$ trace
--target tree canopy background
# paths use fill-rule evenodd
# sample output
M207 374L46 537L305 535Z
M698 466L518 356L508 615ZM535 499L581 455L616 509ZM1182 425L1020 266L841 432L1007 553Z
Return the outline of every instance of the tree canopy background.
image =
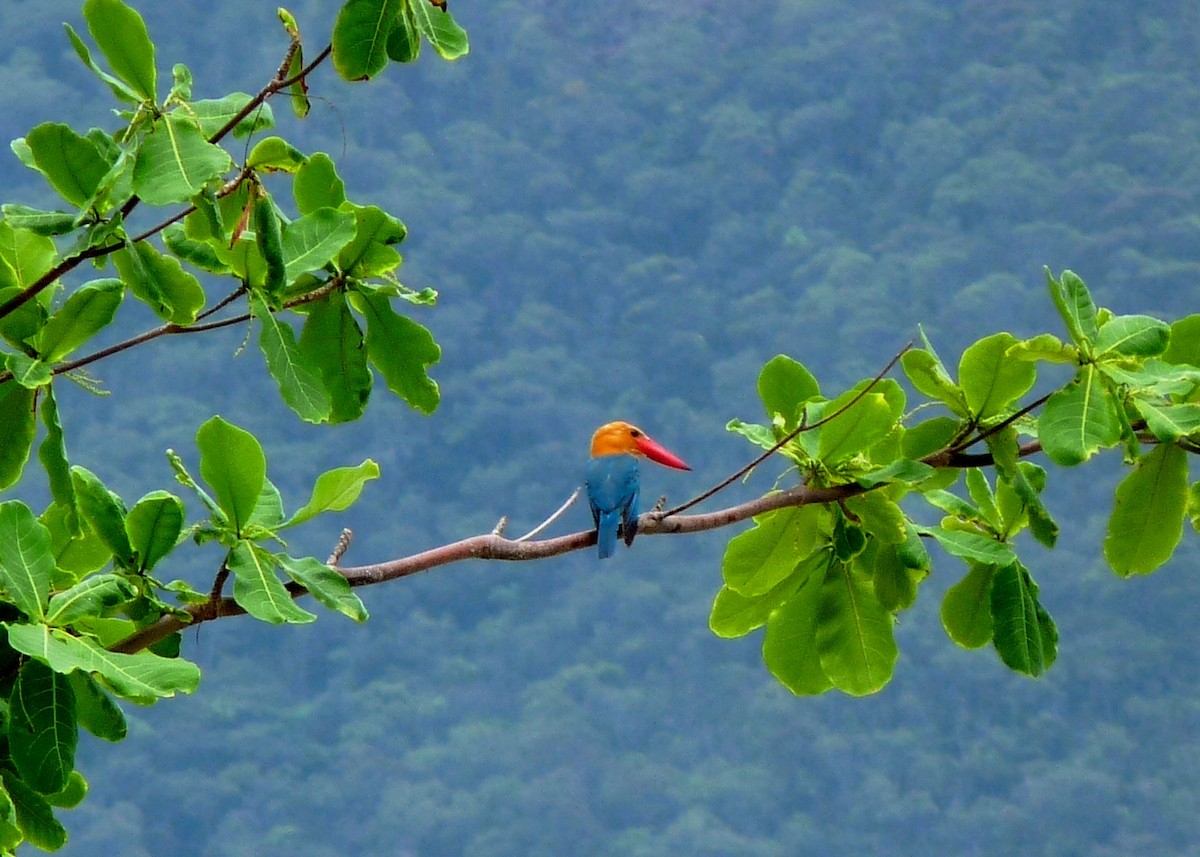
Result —
M645 493L681 499L744 462L746 445L723 431L728 418L760 416L753 384L762 363L780 351L800 359L830 385L872 374L922 326L944 355L997 328L1029 336L1052 315L1040 267L1076 269L1105 306L1173 318L1197 308L1198 14L1188 3L878 3L788 2L613 5L458 1L453 12L472 33L472 55L453 65L422 61L360 89L323 74L314 82L319 118L288 133L307 148L336 152L346 182L407 220L405 283L440 289L439 307L422 318L443 345L441 409L429 418L380 398L360 423L333 429L297 424L255 359L229 360L246 331L152 344L97 368L113 397L64 396L77 459L131 497L170 481L164 448L188 449L195 425L215 410L262 437L284 496L298 496L316 473L366 452L385 472L357 507L302 548L327 553L342 525L354 527L353 561L374 561L488 529L505 513L516 530L537 523L579 483L591 429L612 417L633 419L690 460L694 476L647 474ZM1101 467L1077 474L1047 500L1065 531L1038 578L1063 634L1058 664L1036 682L946 642L931 597L903 618L897 678L877 697L795 699L760 668L756 638L720 642L706 628L723 536L643 540L603 567L584 552L535 566L454 566L364 593L373 620L280 629L232 619L188 635L184 644L206 671L196 698L130 711L131 736L118 752L80 752L94 795L65 819L73 838L63 853L554 855L580 850L609 855L868 853L1188 854L1198 836L1194 545L1185 541L1171 567L1147 580L1118 581L1098 550L1113 483ZM11 140L41 121L68 116L79 126L108 122L58 25L79 15L73 1L0 7L0 129ZM163 60L189 63L199 91L253 90L278 62L274 8L217 3L143 8ZM14 159L1 180L5 198L37 204L46 192ZM292 7L306 33L328 32L336 3ZM214 570L197 562L191 577L202 587Z

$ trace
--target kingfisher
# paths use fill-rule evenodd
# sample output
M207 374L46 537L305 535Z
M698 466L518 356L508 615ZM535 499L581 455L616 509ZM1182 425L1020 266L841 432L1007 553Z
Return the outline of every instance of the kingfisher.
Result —
M668 467L683 470L691 469L685 462L652 439L638 427L622 420L602 425L594 434L591 443L591 459L586 470L586 489L597 532L598 552L601 559L610 557L615 549L620 524L626 546L631 544L637 532L639 481L638 457L644 457Z

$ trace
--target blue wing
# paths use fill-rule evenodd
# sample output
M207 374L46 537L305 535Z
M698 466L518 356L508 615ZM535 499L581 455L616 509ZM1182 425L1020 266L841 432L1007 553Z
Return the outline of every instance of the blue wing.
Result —
M589 461L586 476L586 488L594 522L597 528L598 549L600 558L607 558L614 552L618 535L618 526L624 523L624 534L626 545L630 544L636 534L636 524L638 512L639 476L637 459L628 453L595 457Z

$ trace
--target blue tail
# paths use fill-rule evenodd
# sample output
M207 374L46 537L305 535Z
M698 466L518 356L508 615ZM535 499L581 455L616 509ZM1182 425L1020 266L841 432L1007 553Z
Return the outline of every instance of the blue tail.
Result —
M598 554L601 559L611 557L615 550L618 538L618 529L621 518L621 509L616 509L600 514L597 529Z

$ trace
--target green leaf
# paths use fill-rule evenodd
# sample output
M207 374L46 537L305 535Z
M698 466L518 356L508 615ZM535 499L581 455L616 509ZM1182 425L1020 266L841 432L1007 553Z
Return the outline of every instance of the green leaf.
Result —
M37 168L60 195L73 206L82 207L90 200L111 166L92 139L78 134L65 124L47 122L37 126L29 132L25 139Z
M1038 420L1038 435L1047 456L1058 465L1074 466L1088 459L1100 449L1114 446L1121 438L1121 424L1112 402L1106 392L1101 375L1094 364L1081 366L1075 379L1062 389L1054 393L1046 403Z
M185 509L181 500L167 491L152 491L139 499L127 516L125 524L132 545L138 557L138 572L147 573L176 546L181 534L185 519Z
M285 517L281 494L278 489L269 479L265 479L262 491L251 518L250 523L272 530L276 530L283 524Z
M192 101L187 105L188 112L199 124L202 133L206 139L210 139L252 101L252 95L240 92L233 92L221 98ZM262 102L234 126L231 133L238 138L244 138L274 126L273 113L268 103Z
M1200 366L1200 313L1196 313L1177 320L1171 324L1169 346L1162 356L1165 362L1172 364L1189 364L1193 366Z
M1200 403L1191 403L1171 405L1150 402L1135 396L1132 401L1138 411L1145 420L1147 427L1161 443L1172 443L1180 438L1200 431Z
M177 223L164 228L162 235L163 241L169 251L181 260L201 269L212 273L225 274L230 271L229 265L221 259L210 243L188 237L185 227Z
M965 560L983 564L1006 565L1016 561L1016 557L1010 545L980 534L946 529L942 527L917 527L921 534L933 536L947 553Z
M1170 336L1170 327L1164 322L1152 317L1143 315L1125 315L1113 317L1100 326L1095 342L1095 351L1098 360L1115 355L1130 357L1153 357L1163 354L1167 348Z
M355 238L338 254L337 268L360 279L383 275L395 271L402 259L393 246L402 242L408 233L401 221L376 206L353 206L355 220Z
M299 341L299 348L309 364L318 370L323 386L331 400L330 422L338 423L356 420L363 414L372 389L373 377L368 366L363 334L342 292L336 291L311 305Z
M230 552L226 565L235 576L234 599L250 615L263 621L275 624L287 622L300 624L314 621L316 616L296 605L291 595L276 574L277 560L274 556L256 545L245 541L239 541Z
M74 692L76 701L76 711L79 725L95 736L110 742L118 742L124 739L127 733L127 722L121 709L88 673L73 671L67 677Z
M328 420L332 409L332 401L321 380L318 368L312 365L296 343L294 330L271 312L265 301L256 296L251 301L253 314L261 323L259 342L270 373L278 385L283 399L294 412L304 420L311 423L320 423Z
M918 391L931 398L943 402L955 414L962 417L967 417L969 413L964 392L950 377L944 366L934 353L918 349L905 352L901 359L901 366L912 384Z
M200 475L213 491L220 507L228 517L238 535L242 534L255 509L266 478L266 459L259 441L250 433L218 417L214 416L201 425L195 438L200 451Z
M820 524L824 518L823 509L817 504L796 507L791 506L769 512L755 517L753 527L735 536L728 542L722 563L722 573L725 585L746 598L764 595L791 575L799 562L815 550L820 533Z
M47 801L53 806L60 808L73 808L81 803L88 793L88 783L78 771L72 771L69 775L63 789L53 794L47 796Z
M418 29L443 59L454 60L467 54L469 50L467 33L457 23L443 5L439 7L424 0L406 0Z
M151 131L141 142L138 148L132 176L134 192L146 203L152 205L167 205L185 202L198 193L207 182L217 179L233 165L228 153L219 146L209 143L196 124L175 114L171 114L156 122Z
M1010 489L1021 504L1022 511L1034 537L1047 548L1054 548L1060 529L1045 507L1040 497L1041 488L1044 484L1044 471L1032 464L1019 461L1017 432L1011 426L1002 431L994 433L986 439L988 450L992 454L998 477L998 497L1000 501L1001 513L1007 534L1015 533L1021 523L1015 516L1004 511L1004 488ZM1035 485L1029 475L1041 473L1041 481Z
M833 686L822 665L817 646L818 612L822 605L823 581L827 572L826 567L812 569L808 579L796 594L772 612L767 620L762 647L762 657L769 671L795 695L818 695ZM823 552L826 566L830 555Z
M994 624L993 643L1003 662L1013 670L1034 677L1044 674L1056 658L1058 634L1052 619L1037 599L1038 589L1027 569L1017 561L997 569L992 580L991 609Z
M1077 345L1082 346L1093 341L1098 334L1098 315L1096 307L1084 282L1075 274L1068 270L1064 271L1059 279L1054 278L1049 269L1045 268L1045 274L1052 299L1066 325L1071 337Z
M777 414L783 417L785 432L794 429L799 423L799 415L803 404L820 395L819 385L814 376L801 364L788 356L781 354L773 358L765 364L758 377L757 388L770 420Z
M311 214L323 208L336 209L346 201L345 184L338 175L334 164L329 155L323 152L316 152L299 168L293 181L293 194L298 209L301 215Z
M3 779L4 788L10 798L15 811L16 823L28 843L44 851L56 851L66 843L67 837L66 831L54 816L52 807L46 798L33 789L13 771L1 770L0 775Z
M335 569L311 557L297 558L281 554L276 557L284 571L291 579L302 586L323 605L342 614L359 623L367 621L368 612L358 596L354 594L347 579Z
M873 491L848 498L844 501L846 507L857 520L859 527L873 538L888 544L897 544L906 541L906 517L896 502L883 491Z
M0 286L14 285L24 287L32 285L58 261L58 252L52 239L29 230L14 228L5 222L0 222L0 263ZM44 312L44 307L37 301L28 301L29 312ZM54 292L48 288L39 300L48 301ZM10 272L15 281L9 282L5 272ZM9 319L5 319L3 323L7 326ZM10 335L6 329L5 336Z
M415 61L419 57L421 46L421 36L413 13L411 0L402 0L400 16L389 34L387 45L388 57L397 62L406 63Z
M1031 360L1063 364L1078 363L1079 350L1075 346L1065 343L1057 337L1048 333L1043 333L1026 340L1018 341L1009 348L1008 353L1011 357L1020 360Z
M163 320L182 325L192 324L205 301L204 290L195 276L184 270L176 258L162 254L150 243L142 241L115 252L113 258L121 278L137 298L147 304Z
M38 450L39 459L47 473L49 486L54 500L62 509L64 517L64 526L71 535L80 535L80 527L77 500L66 452L63 431L58 417L57 402L51 385L45 389L40 411L47 432Z
M1173 444L1161 444L1137 460L1133 468L1116 489L1114 509L1110 518L1104 545L1105 557L1115 572L1124 577L1152 572L1171 557L1182 536L1188 493L1187 452Z
M108 278L89 282L71 294L61 308L51 316L36 338L34 343L42 360L48 363L56 362L69 354L110 323L124 296L124 285L121 280Z
M0 384L0 437L4 438L0 446L0 489L8 488L18 482L31 451L36 432L36 422L34 402L34 391L18 384Z
M903 544L888 544L872 540L868 542L863 561L865 566L870 569L874 591L882 607L889 612L909 609L915 602L919 584L928 576L930 568L929 557L912 525L908 523L906 527L907 537Z
M368 79L379 73L387 64L387 39L400 11L400 0L348 0L342 6L335 21L332 38L332 56L335 69L344 80L355 81Z
M847 694L859 696L877 692L890 680L898 654L893 632L893 617L880 604L866 575L854 564L833 562L821 585L815 640L821 666L833 686Z
M156 98L156 71L154 61L154 48L142 17L134 10L119 0L84 0L83 13L90 33L117 77L126 83L144 100L153 102Z
M885 466L859 477L855 481L858 485L868 488L880 485L894 483L915 484L921 482L931 476L936 471L933 467L922 462L904 458L896 459Z
M74 531L67 522L68 511L58 503L53 503L43 513L39 519L50 533L52 554L59 570L76 578L100 569L112 559L112 553L89 526L81 526Z
M0 208L4 221L14 228L24 229L42 236L53 236L65 234L74 231L78 214L74 212L48 211L36 209L22 204L4 203Z
M282 232L282 253L286 264L287 278L290 281L300 274L321 269L331 261L355 236L355 219L353 214L329 208L318 208L285 225Z
M71 469L75 489L81 513L90 526L113 555L116 562L126 568L132 568L136 562L125 526L126 509L118 497L107 489L97 476L85 468L75 465Z
M818 457L829 466L865 451L888 435L894 428L903 411L904 397L899 385L889 378L874 384L871 391L860 396L863 384L858 385L825 405L821 419L829 419L818 430Z
M1004 412L1010 404L1029 391L1036 379L1036 365L1008 355L1008 351L1017 341L1010 333L1002 332L981 339L965 350L959 363L959 381L970 412L977 418L984 419Z
M52 369L41 360L19 353L13 353L4 355L4 366L12 375L17 384L32 390L49 385L53 377Z
M101 69L92 58L90 51L76 31L68 24L64 23L64 27L77 55L90 70L101 80L106 83L117 98L122 101L135 104L143 100L141 95L123 81Z
M30 509L20 501L13 500L0 503L0 588L5 599L30 618L40 619L44 616L48 595L55 566L51 551L50 533L33 515Z
M272 199L268 195L257 196L253 204L253 218L255 243L266 265L265 290L274 302L287 285L286 268L284 262L282 244L282 224Z
M1002 525L999 512L995 503L995 497L985 475L979 469L968 469L966 473L966 485L972 501L981 514L984 521L995 531L1000 531Z
M295 173L307 159L303 152L279 136L270 136L262 139L254 146L247 158L246 167L261 172L278 172Z
M176 692L191 693L198 684L200 672L196 664L177 658L164 658L149 652L127 654L110 652L88 638L77 637L65 631L38 624L6 624L9 643L16 650L44 661L57 673L68 674L76 669L100 675L117 695L134 700L173 697Z
M31 659L22 664L10 698L7 737L12 762L26 783L41 794L55 794L66 786L68 777L73 770L78 737L74 694L65 676L58 674L40 661Z
M947 590L941 606L941 620L946 632L955 643L969 649L981 648L993 639L993 619L991 607L991 594L993 578L996 571L995 566L969 562L969 570L966 576Z
M107 610L132 600L137 594L133 584L117 574L89 575L67 590L57 593L50 599L45 622L51 626L65 627L84 618L103 616Z
M366 344L368 359L381 373L389 389L416 409L426 414L432 413L438 405L440 397L438 386L427 374L427 367L439 361L442 352L426 328L393 310L388 299L382 296L357 293L354 298L367 320Z
M291 517L282 527L290 527L307 521L325 512L344 510L357 501L366 482L379 476L380 472L378 464L369 458L356 466L336 468L323 473L317 478L309 501Z

